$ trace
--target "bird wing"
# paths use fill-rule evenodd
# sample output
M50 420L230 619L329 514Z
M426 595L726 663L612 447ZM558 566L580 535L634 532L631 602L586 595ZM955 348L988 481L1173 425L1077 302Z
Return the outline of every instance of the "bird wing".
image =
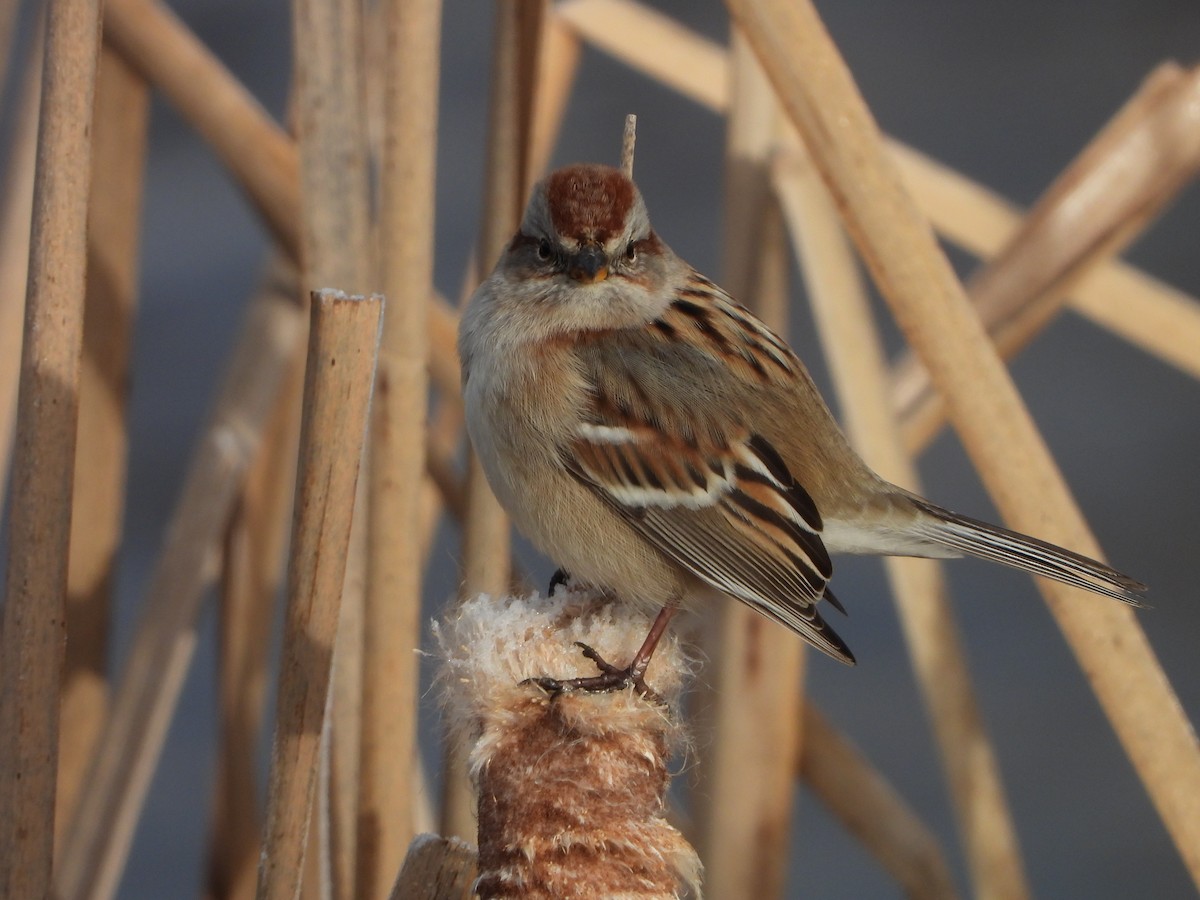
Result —
M821 538L822 519L814 503L771 444L731 414L729 404L715 399L722 391L720 371L695 358L682 367L673 355L695 351L675 346L665 355L657 345L631 340L625 334L618 348L598 346L583 357L590 370L593 402L571 440L560 447L561 459L572 475L595 492L653 546L700 579L792 629L820 649L846 663L854 662L848 647L819 615L817 605L825 593L833 568ZM689 373L690 391L677 382L681 372Z

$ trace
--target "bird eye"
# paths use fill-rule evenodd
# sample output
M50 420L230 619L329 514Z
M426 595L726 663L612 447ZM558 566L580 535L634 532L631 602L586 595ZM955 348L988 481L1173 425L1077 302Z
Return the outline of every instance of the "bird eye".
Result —
M638 252L637 247L635 243L631 242L626 248L625 255L626 259L632 262L637 260Z
M538 258L543 261L548 261L552 255L552 248L548 239L542 238L539 242L537 250Z

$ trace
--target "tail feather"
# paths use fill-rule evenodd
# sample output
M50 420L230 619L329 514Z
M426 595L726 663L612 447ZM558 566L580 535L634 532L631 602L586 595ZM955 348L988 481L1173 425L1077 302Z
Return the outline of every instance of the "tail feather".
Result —
M994 561L1114 598L1136 606L1143 606L1137 595L1147 590L1146 585L1098 561L1050 543L1013 531L951 512L924 501L917 501L918 508L930 515L917 526L922 537L958 552Z

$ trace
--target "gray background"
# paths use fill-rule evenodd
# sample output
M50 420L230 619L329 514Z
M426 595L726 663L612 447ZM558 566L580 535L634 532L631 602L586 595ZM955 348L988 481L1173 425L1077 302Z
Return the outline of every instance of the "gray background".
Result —
M819 6L884 129L1024 205L1030 204L1157 63L1168 57L1192 63L1200 34L1200 11L1193 0L1094 0L951 3L861 1ZM989 729L994 736L1033 888L1043 897L1185 897L1194 889L1030 579L980 563L960 561L947 568ZM1196 655L1200 475L1194 462L1200 441L1200 390L1193 380L1067 314L1015 362L1013 376L1111 561L1152 585L1152 609L1138 615L1192 719L1200 713ZM208 151L172 111L159 102L154 109L144 222L143 295L136 336L127 539L121 569L117 652L122 653L190 452L266 250L263 233ZM555 162L615 159L623 114L639 113L638 178L660 235L701 270L719 278L723 125L714 115L588 50ZM853 615L839 629L861 661L853 671L813 655L810 671L811 692L944 839L963 890L968 889L947 795L878 561L839 560L836 591ZM136 838L120 896L137 899L188 896L200 884L215 731L212 610L204 618L196 661ZM452 0L446 4L437 219L437 284L455 295L479 219L491 6ZM282 111L290 69L288 9L282 1L186 0L174 8L276 116ZM809 796L800 791L789 896L894 897L900 892ZM1200 293L1200 204L1192 188L1128 254L1136 264L1194 294ZM927 493L944 505L985 518L996 516L955 439L947 434L921 460ZM429 616L454 589L459 546L448 528L435 554L427 594ZM722 42L729 27L720 4L654 3ZM829 386L807 309L798 294L791 337L822 387ZM551 566L524 547L524 561L542 580ZM435 734L435 702L424 697L423 726Z

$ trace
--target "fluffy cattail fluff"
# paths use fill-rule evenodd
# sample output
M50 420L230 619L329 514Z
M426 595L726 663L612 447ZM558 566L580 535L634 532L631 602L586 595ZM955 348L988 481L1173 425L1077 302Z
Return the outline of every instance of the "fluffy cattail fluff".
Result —
M687 661L673 636L663 638L645 678L667 705L638 697L631 689L607 694L566 693L552 698L536 686L520 682L531 677L567 678L597 674L573 642L583 641L612 663L624 666L640 644L650 624L642 615L593 592L559 590L553 597L493 598L481 596L462 603L436 630L444 658L441 676L450 726L470 746L469 766L478 791L479 895L484 900L562 900L566 898L624 900L665 900L699 896L700 864L697 855L665 817L668 761L683 737L679 721L671 712L688 672Z

